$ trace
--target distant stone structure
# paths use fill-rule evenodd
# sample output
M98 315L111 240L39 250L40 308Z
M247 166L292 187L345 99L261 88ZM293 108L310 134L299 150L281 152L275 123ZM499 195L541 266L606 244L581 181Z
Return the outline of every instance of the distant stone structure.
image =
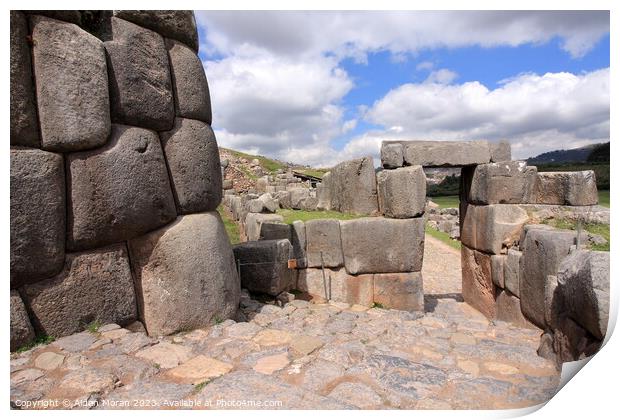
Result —
M208 325L214 319L230 318L237 310L240 288L231 248L216 208L222 199L222 182L217 144L211 126L211 107L207 80L198 55L198 36L192 11L11 11L11 140L11 350L28 343L37 334L59 337L83 330L90 322L129 324L140 319L150 335L160 335Z

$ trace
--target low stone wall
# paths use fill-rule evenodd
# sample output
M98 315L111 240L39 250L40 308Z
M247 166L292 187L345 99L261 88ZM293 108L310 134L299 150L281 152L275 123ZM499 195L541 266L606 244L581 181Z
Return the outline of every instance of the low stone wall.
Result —
M214 317L227 318L236 313L240 290L231 247L216 209L221 200L222 184L217 143L211 127L211 106L207 81L198 53L198 36L192 11L11 11L11 185L11 350L32 341L35 333L58 337L83 330L90 322L128 324L140 319L150 334L157 335L208 325Z

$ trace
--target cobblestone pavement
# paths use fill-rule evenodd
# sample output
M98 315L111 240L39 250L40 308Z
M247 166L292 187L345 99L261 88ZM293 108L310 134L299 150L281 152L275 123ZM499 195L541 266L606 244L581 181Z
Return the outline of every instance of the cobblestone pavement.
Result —
M281 307L261 303L243 294L240 315L248 322L225 321L211 327L177 334L173 336L154 338L113 325L102 326L96 333L85 331L11 356L11 406L25 408L242 408L327 409L361 408L366 409L482 409L526 407L546 401L554 394L560 376L552 363L536 355L540 331L513 327L505 323L492 323L459 299L459 291L435 290L427 300L427 314L346 305L341 303L314 304L297 299Z

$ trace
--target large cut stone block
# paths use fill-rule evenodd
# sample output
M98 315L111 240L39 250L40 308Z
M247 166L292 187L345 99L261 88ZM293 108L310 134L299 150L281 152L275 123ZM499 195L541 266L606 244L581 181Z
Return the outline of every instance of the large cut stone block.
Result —
M533 166L526 166L526 162L522 161L512 161L506 162L485 164L476 166L468 196L468 202L475 204L520 204L533 202L537 177L537 169Z
M304 270L299 270L297 280L296 289L306 292L316 299L357 304L370 307L373 303L373 274L365 274L354 276L347 274L344 268L332 269L327 267L324 271L318 268L308 268Z
M424 213L426 202L426 178L423 170L421 166L411 166L404 168L400 168L392 170L384 170L377 173L377 185L379 206L380 210L384 216L394 218L408 218L420 216Z
M212 117L210 95L207 79L201 62L197 55L190 49L181 43L168 39L166 42L170 61L172 82L174 93L176 115L180 117L195 119L211 125Z
M383 141L381 147L381 162L383 167L387 169L394 169L403 166L404 161L403 152L403 145L399 143L390 143Z
M372 157L365 157L363 158L342 162L331 169L330 174L329 186L330 190L329 195L331 202L330 209L342 212L347 212L368 215L378 211L378 204L375 172Z
M491 159L491 162L502 162L511 161L511 144L507 141L501 141L498 143L489 143Z
M16 290L11 290L10 295L10 351L15 351L19 348L34 341L35 336L34 331L23 302L19 294Z
M599 252L579 250L564 258L560 265L557 278L565 306L569 316L576 321L598 339L602 340L605 336L609 318L610 296L610 254L606 252Z
M375 273L399 273L417 271L421 271L424 251L424 218L404 219L390 219L375 217L377 218L364 218L340 222L342 243L345 267L349 274Z
M251 213L247 213L247 215L245 218L245 233L248 241L255 241L259 240L260 236L261 228L262 223L268 222L273 223L283 222L283 216L275 214Z
M518 243L523 226L528 220L527 212L517 205L511 205L497 204L485 206L468 205L467 209L461 229L461 239L462 243L471 248L485 252L495 254L500 254L513 244Z
M54 151L67 152L89 149L104 145L110 132L110 106L105 54L102 42L92 35L73 24L35 15L30 18L33 31L33 57L37 96L38 112L41 130L41 145L43 149Z
M340 222L335 219L316 219L305 222L306 238L307 243L306 248L308 267L338 267L344 264L340 227Z
M274 239L240 243L233 247L234 255L240 271L241 283L242 287L252 292L260 293L264 293L275 296L292 287L293 272L288 267L288 261L292 256L292 248L288 239Z
M291 225L280 223L263 222L261 227L259 240L262 240L288 239L292 247L292 254L291 258L296 258L296 268L306 268L307 264L306 253L306 243L305 224L301 221L294 221Z
M316 189L317 201L317 210L331 210L331 184L330 186L331 178L331 173L327 171L323 176L320 183L318 184Z
M536 204L551 204L581 206L594 205L598 204L598 196L594 171L589 170L587 171L565 172L546 172L538 173L536 188Z
M132 276L125 244L118 244L82 253L67 254L65 266L62 272L50 279L23 287L25 299L32 312L35 327L44 334L59 337L68 335L84 330L89 323L97 321L102 324L115 323L123 326L137 319L137 311Z
M493 283L500 288L504 289L505 287L504 268L507 257L506 255L493 255L491 257L492 279Z
M40 142L32 79L31 54L28 39L29 34L27 18L21 11L10 10L10 145L40 147Z
M380 304L385 308L409 311L424 311L424 298L422 274L418 272L400 273L374 274L373 293L373 302Z
M535 328L524 316L521 311L520 299L509 292L504 290L499 293L496 302L496 318L501 321L509 322L519 327L528 328Z
M545 293L547 277L556 275L561 261L568 255L571 246L575 243L576 233L571 231L539 229L529 228L522 247L523 253L520 262L519 286L522 311L526 317L540 328L545 328Z
M462 294L465 301L488 318L492 320L496 316L495 293L495 286L492 280L491 255L471 249L466 246L462 246L461 251L462 283Z
M114 125L110 141L105 147L91 151L71 154L67 155L67 167L69 172L68 191L68 247L74 250L92 248L129 239L157 228L173 220L176 215L175 207L167 170L159 139L156 133L145 129L118 125Z
M131 21L139 25L153 30L168 38L177 40L189 46L194 52L198 52L198 36L194 13L190 10L124 10L122 11L114 11L114 15L126 20Z
M404 162L408 165L421 165L427 167L460 166L473 165L489 163L491 158L488 141L402 141L397 143L403 144Z
M168 56L163 38L159 34L126 21L112 17L112 41L105 42L105 48L107 53L110 76L110 95L112 118L114 122L124 124L148 128L159 131L172 129L175 112L173 98Z
M216 210L222 199L222 182L219 153L215 136L210 126L200 121L182 118L176 118L173 130L160 133L162 146L165 154L178 213L184 214Z
M65 175L62 155L34 149L14 148L10 151L10 267L11 286L16 287L24 283L37 281L54 275L62 269L65 249Z
M227 319L234 315L238 307L240 292L240 284L234 261L233 253L222 221L217 212L211 212L181 216L174 223L128 242L135 279L140 317L150 335L154 336L171 334L178 331L187 330L209 326L216 319Z
M519 285L520 265L520 261L522 254L522 252L516 249L509 249L507 252L506 259L504 263L504 283L505 289L509 291L518 298L520 296Z

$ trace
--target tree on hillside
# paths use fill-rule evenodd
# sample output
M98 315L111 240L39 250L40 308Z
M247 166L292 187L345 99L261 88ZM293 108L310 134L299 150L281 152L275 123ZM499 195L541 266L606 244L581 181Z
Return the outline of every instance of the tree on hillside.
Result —
M587 158L587 162L598 163L610 163L610 142L608 142L595 146Z

